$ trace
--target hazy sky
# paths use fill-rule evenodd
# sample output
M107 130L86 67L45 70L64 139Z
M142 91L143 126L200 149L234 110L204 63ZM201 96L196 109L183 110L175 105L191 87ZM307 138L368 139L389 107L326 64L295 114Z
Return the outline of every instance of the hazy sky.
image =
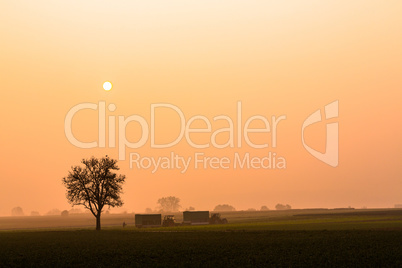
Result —
M1 121L0 144L0 215L9 215L13 207L21 206L27 215L34 210L45 213L53 208L68 209L62 177L84 157L108 155L117 159L119 149L111 147L86 149L74 147L65 136L65 117L71 108L81 103L114 103L116 110L105 113L115 118L118 137L118 116L138 115L150 122L151 103L169 103L179 108L187 120L196 115L203 115L211 121L213 131L229 125L212 118L226 114L234 123L234 148L194 148L183 138L179 144L165 149L151 148L150 139L139 149L126 148L126 160L119 162L120 171L127 176L123 198L126 204L119 210L142 211L147 207L155 208L158 197L173 195L181 198L183 208L193 206L197 209L212 209L216 204L228 203L239 209L258 208L265 204L272 210L277 203L290 203L294 208L311 207L389 207L402 202L402 109L402 1L173 1L91 1L0 1L0 107ZM264 157L271 152L286 159L286 169L235 169L233 165L226 169L194 168L194 161L184 174L178 169L152 171L130 167L129 153L158 158L172 153L185 157L193 157L197 153L234 160L234 154ZM304 120L315 111L336 100L339 100L339 118L332 120L339 122L339 166L334 168L316 159L304 149L301 139L301 128ZM262 115L272 124L271 117L285 115L286 119L278 123L276 148L272 147L272 133L250 133L250 140L258 144L269 143L269 148L256 149L249 146L243 136L241 148L237 143L237 105L240 100L242 107L242 127L250 116ZM86 109L77 113L73 119L72 131L77 139L87 142L98 141L98 111ZM168 143L180 134L180 121L177 113L167 108L156 111L155 138L160 143ZM305 142L313 148L324 152L326 125L322 122L310 126L305 132ZM126 129L127 139L133 142L141 139L139 123L131 122ZM198 144L210 143L211 133L188 134ZM228 132L217 135L217 142L224 144L230 138ZM107 92L101 87L104 81L113 82L113 89ZM265 127L262 120L256 120L249 125L258 128ZM206 127L205 122L195 120L193 127Z

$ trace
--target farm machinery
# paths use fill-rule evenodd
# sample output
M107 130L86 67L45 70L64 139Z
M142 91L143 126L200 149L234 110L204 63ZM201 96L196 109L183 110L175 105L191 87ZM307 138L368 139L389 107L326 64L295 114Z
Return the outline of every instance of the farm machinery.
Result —
M172 227L184 225L197 225L220 224L227 224L228 222L226 218L222 218L220 213L209 213L209 211L183 211L183 223L177 223L175 219L175 215L164 215L162 220L162 214L135 214L135 223L136 227L156 227L160 226L165 227Z
M220 213L212 213L210 218L209 220L209 224L227 224L228 222L226 218L222 218Z
M170 227L179 226L180 224L181 223L177 223L176 224L174 215L165 215L163 220L162 225L164 227Z

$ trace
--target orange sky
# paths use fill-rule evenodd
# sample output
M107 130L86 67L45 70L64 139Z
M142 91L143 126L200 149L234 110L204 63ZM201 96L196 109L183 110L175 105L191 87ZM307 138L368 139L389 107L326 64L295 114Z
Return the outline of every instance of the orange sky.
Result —
M181 197L183 208L193 206L198 209L212 209L216 204L229 203L238 209L259 208L264 204L273 209L276 203L290 203L294 208L311 207L389 207L402 202L402 139L401 106L402 94L402 3L398 1L356 1L350 2L324 1L219 1L90 1L4 1L0 3L0 93L1 135L0 215L9 215L12 207L21 206L27 215L34 210L44 213L54 208L69 209L61 178L84 157L108 155L118 158L118 148L81 149L74 146L67 140L64 131L64 120L70 108L82 102L116 104L117 110L106 115L127 117L136 114L150 121L150 106L155 103L171 103L182 110L187 120L194 115L202 115L211 120L213 131L226 125L213 122L213 117L224 114L236 119L237 102L241 100L243 122L252 115L262 115L270 120L272 116L286 115L286 119L278 124L276 148L253 149L242 140L242 147L194 149L184 139L176 146L166 149L152 149L149 141L139 149L127 148L126 152L156 157L176 154L189 157L200 151L208 156L231 157L236 153L263 157L272 151L286 159L286 170L241 169L195 170L192 166L184 175L178 170L160 170L153 174L148 170L130 169L128 159L118 162L127 179L124 188L124 207L115 211L142 211L147 207L155 208L158 197L173 195ZM308 115L339 99L339 166L335 168L317 160L304 149L301 140L301 126ZM95 141L98 135L97 111L86 110L76 114L73 121L73 133L83 141ZM178 132L179 121L174 112L159 113L156 138L162 141L172 140ZM325 147L325 123L306 128L306 144L322 152ZM271 133L249 134L254 143L271 142ZM133 123L127 127L126 135L133 141L139 138L140 128ZM211 135L203 133L192 136L199 143L208 142ZM108 80L114 84L113 90L107 92L102 89L103 82ZM219 140L223 142L227 139L224 133ZM254 127L262 127L261 122L255 122ZM194 126L204 127L199 121Z

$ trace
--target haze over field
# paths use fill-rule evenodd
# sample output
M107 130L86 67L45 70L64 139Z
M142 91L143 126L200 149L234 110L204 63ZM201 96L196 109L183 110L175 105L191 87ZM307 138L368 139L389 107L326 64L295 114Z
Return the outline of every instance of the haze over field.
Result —
M260 208L263 204L274 210L276 203L291 204L292 208L315 207L391 207L402 202L402 112L400 108L402 97L402 34L402 1L357 1L349 2L295 1L283 3L271 1L201 1L197 3L186 1L91 1L1 1L0 6L0 55L1 101L0 110L2 126L0 134L0 215L10 215L13 207L20 206L28 216L32 210L43 214L54 208L69 209L61 179L66 176L71 166L79 164L82 158L109 156L118 160L122 133L132 142L140 140L142 130L138 123L132 122L122 131L118 116L140 115L150 125L152 104L169 103L182 110L186 123L195 115L205 116L211 123L211 133L189 134L195 144L208 144L209 148L193 148L184 135L178 145L163 149L151 148L150 132L144 145L136 149L126 148L125 159L118 162L120 173L127 175L123 196L124 206L115 211L143 212L147 207L154 208L160 196L180 196L183 209L190 206L203 210L211 210L218 204L231 204L237 209ZM310 155L303 146L301 137L303 121L315 111L336 100L339 100L339 118L327 122L339 122L339 165L333 168ZM86 149L76 147L65 136L65 118L71 108L81 103L93 103L100 107L103 100L106 106L106 147ZM209 157L229 157L233 164L236 154L263 157L274 154L285 159L286 169L244 168L195 168L193 159L197 152ZM193 157L188 168L184 173L181 168L159 169L153 174L151 169L130 168L130 153L151 157L171 157L171 153L184 158ZM170 143L180 134L180 118L173 109L162 108L155 113L155 139L157 143ZM98 141L98 109L79 111L72 119L72 132L77 139L86 142ZM262 115L270 122L270 133L249 133L250 141L257 144L269 143L267 148L256 149L247 141L243 131L246 120L254 115ZM226 115L233 120L233 147L217 148L211 142L212 132L228 126L225 122L213 120L218 115ZM304 132L306 144L317 150L325 152L326 121L309 126ZM109 126L112 117L116 120L116 148L111 148ZM215 136L219 145L231 141L230 132ZM273 131L273 117L286 116ZM110 91L103 90L102 85L107 80L114 85ZM262 120L251 122L250 127L263 128ZM191 126L205 128L205 122L197 121ZM237 121L240 101L242 121ZM242 135L239 143L239 124Z

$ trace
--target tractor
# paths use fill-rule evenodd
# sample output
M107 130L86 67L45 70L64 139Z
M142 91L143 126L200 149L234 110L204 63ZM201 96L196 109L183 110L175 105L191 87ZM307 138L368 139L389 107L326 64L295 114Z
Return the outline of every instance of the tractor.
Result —
M210 224L227 224L228 222L226 218L221 218L221 217L220 213L212 213L210 218L209 221Z
M165 215L163 220L162 225L164 227L172 227L176 226L175 219L174 215Z

